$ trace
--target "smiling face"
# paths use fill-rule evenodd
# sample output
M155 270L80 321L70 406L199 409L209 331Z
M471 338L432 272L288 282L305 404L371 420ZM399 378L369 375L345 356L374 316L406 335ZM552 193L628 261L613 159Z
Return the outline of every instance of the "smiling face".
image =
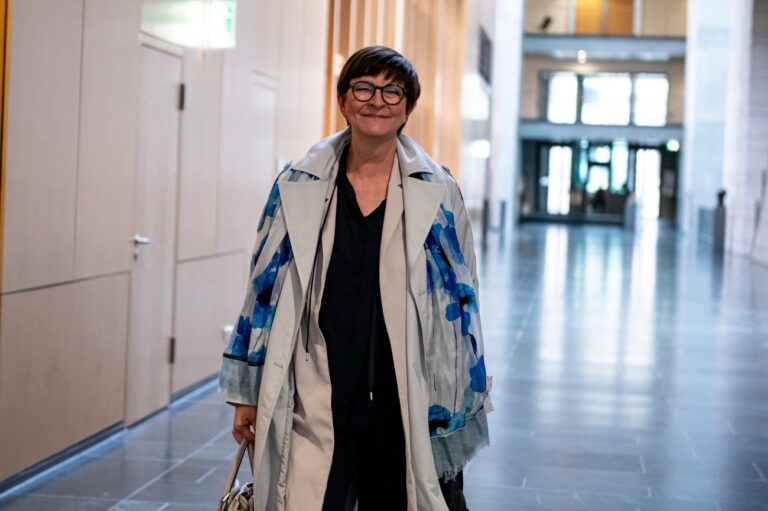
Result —
M351 86L345 93L338 98L341 111L350 125L353 136L357 135L372 138L395 138L400 127L404 125L408 118L407 107L408 99L406 98L396 105L387 104L383 99L381 90L377 89L371 99L367 101L360 101L354 97ZM350 81L352 85L360 81L364 81L379 87L393 84L403 87L403 83L387 78L386 73L381 73L375 76L361 76Z

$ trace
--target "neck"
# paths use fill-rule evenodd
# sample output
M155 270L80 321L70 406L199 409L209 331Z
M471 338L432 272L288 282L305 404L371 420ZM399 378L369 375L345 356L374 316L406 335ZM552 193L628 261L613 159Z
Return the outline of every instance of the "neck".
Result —
M396 154L397 142L397 138L395 137L382 140L358 136L351 137L347 167L347 174L359 173L362 175L389 174Z

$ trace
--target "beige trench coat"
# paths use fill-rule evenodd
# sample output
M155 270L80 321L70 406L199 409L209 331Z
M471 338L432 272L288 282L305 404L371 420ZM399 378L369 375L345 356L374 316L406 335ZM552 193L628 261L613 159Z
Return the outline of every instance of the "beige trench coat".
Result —
M320 511L333 453L333 434L327 353L317 322L323 286L333 244L336 199L333 186L338 168L336 150L347 133L341 132L318 143L294 168L313 175L317 180L302 182L278 181L284 216L294 255L284 281L274 318L266 360L262 370L255 435L254 481L256 510ZM435 173L435 165L409 146L410 139L400 137L388 189L380 252L380 287L384 318L391 344L405 433L408 511L443 511L448 509L441 494L431 449L427 412L429 406L420 326L428 314L426 263L423 244L445 193L460 194L453 180L426 181L411 176L418 173ZM474 273L475 265L471 231L467 218L456 219L457 229L469 248L463 252ZM313 266L309 339L302 318ZM319 245L317 241L324 217L327 218Z

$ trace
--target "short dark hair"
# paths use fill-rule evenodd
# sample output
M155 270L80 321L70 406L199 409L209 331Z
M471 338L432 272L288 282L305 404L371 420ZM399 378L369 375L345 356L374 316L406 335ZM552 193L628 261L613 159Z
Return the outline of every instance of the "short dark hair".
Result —
M413 65L400 53L390 48L383 46L369 46L356 51L346 62L342 69L337 82L337 96L342 96L348 91L352 80L364 76L375 76L383 72L387 78L402 82L406 93L406 110L409 114L416 104L421 92L418 75Z

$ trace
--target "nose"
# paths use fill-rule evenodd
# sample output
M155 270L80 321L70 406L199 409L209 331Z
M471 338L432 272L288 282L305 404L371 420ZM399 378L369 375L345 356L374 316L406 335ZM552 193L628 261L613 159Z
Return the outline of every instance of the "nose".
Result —
M369 103L373 103L376 106L382 106L386 105L385 101L383 99L383 90L381 89L375 89L372 97L369 101Z

